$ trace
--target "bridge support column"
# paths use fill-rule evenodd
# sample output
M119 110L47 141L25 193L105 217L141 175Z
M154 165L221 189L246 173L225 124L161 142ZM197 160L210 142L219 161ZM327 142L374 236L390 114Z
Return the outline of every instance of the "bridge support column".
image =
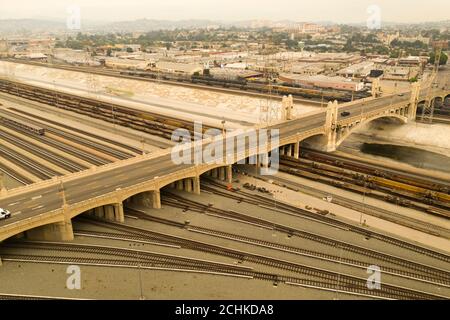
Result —
M157 190L144 192L136 195L131 198L134 205L138 205L143 206L147 208L153 208L157 209L161 208L160 195L160 191L158 188Z
M160 209L161 207L161 202L160 189L153 191L151 195L152 208L156 209Z
M258 158L259 158L260 167L261 166L266 168L269 167L269 157L268 153L262 153L264 154L260 154Z
M225 167L226 173L226 179L225 179L227 183L232 183L232 165L227 165L229 166Z
M298 159L299 158L300 146L300 142L296 142L294 145L294 158Z
M287 150L287 156L292 157L292 145L290 144L286 146Z
M98 207L94 209L94 216L98 217L99 218L104 218L105 216L104 207L102 206L100 207Z
M187 192L192 192L193 187L192 186L192 179L188 178L187 178L185 179L184 180L184 188L185 186L184 190Z
M179 180L176 182L177 190L181 190L180 191L184 190L184 185L183 181L184 183L183 179L181 180Z
M124 215L123 204L121 201L120 203L114 204L114 220L117 222L124 223L125 220Z
M193 193L197 194L199 195L201 191L200 188L200 177L198 176L199 177L194 177L193 180Z
M105 217L104 217L106 220L113 221L115 220L115 214L114 209L115 209L113 205L105 205L104 207Z
M219 175L219 179L223 181L225 180L225 167L220 167L219 169L218 167Z
M71 220L68 220L54 223L36 228L26 231L26 237L31 240L44 241L72 241L74 238L73 230Z

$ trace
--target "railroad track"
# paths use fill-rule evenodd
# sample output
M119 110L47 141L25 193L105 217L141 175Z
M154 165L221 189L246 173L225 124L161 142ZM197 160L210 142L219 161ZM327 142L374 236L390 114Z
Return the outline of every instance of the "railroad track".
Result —
M45 129L45 131L81 145L91 148L100 152L114 157L120 160L131 158L134 155L114 149L88 139L83 139L80 137L63 130L58 129L51 125L46 124L41 121L36 121L34 115L31 116L32 118L14 113L6 110L1 110L0 114L6 115L7 117L15 119L19 119L28 123L39 126Z
M232 249L215 246L202 242L162 233L125 225L100 221L82 220L89 223L114 230L121 233L100 232L98 231L76 230L75 235L97 237L119 240L138 241L151 241L157 245L167 244L175 246L208 253L231 256L247 261L246 252L239 252ZM366 270L367 266L373 264L374 262L345 258L337 255L327 254L321 252L294 247L244 236L191 225L187 226L181 223L174 223L173 221L149 216L135 210L127 208L127 214L132 212L140 219L142 219L186 229L186 230L211 236L261 247L308 257L312 257L316 259L359 268ZM431 269L424 266L418 267L414 272L409 269L400 269L377 262L377 265L382 269L384 273L434 284L450 287L450 272L443 272L438 276L430 272Z
M276 208L303 217L315 220L363 235L368 238L372 238L418 253L446 262L450 262L450 257L447 253L440 252L390 236L379 233L375 231L338 220L325 216L313 213L291 205L263 196L249 193L241 190L232 189L231 191L226 190L226 186L209 179L207 184L203 179L202 189L226 197L233 199L239 202L245 202L260 206L272 207L273 208L276 201ZM315 235L311 234L305 234L305 236L315 238L319 241L323 241ZM283 230L289 234L290 230ZM324 242L329 242L325 238ZM206 205L199 204L204 207ZM281 229L285 229L284 225ZM332 241L329 245L333 245Z
M25 170L31 173L42 180L46 180L50 179L55 176L59 176L63 175L34 161L7 147L0 145L0 152L1 156L19 166Z
M20 148L25 150L54 164L70 172L75 172L82 171L88 168L79 164L69 160L59 155L41 148L33 144L18 138L6 132L2 131L0 133L0 138Z
M86 136L96 139L104 141L110 144L115 145L121 148L129 151L133 154L141 154L142 150L120 142L110 139L106 137L97 135L93 133L89 132L76 128L42 117L29 113L28 112L11 107L7 108L15 112L15 113L19 113L25 116L31 117L44 122L75 132L79 133Z
M0 91L16 96L35 101L80 114L84 114L90 117L138 130L170 140L172 135L173 131L180 128L189 130L194 137L201 134L194 131L194 122L163 115L152 112L137 110L125 106L75 95L31 85L20 83L2 79L0 82ZM207 125L203 125L203 131L214 128Z
M282 156L280 162L280 170L292 174L328 184L372 197L430 213L435 213L434 209L443 210L442 216L447 216L444 210L450 210L450 195L446 192L433 191L428 189L394 181L386 178L362 173L356 169L343 169L338 166L331 165L303 159L297 159L290 157Z
M33 181L29 180L29 179L22 176L12 170L0 163L0 171L12 179L20 183L20 184L27 185L33 183Z
M88 258L82 257L71 257L56 255L47 256L43 255L23 255L2 253L4 261L10 261L83 264L108 265L139 267L158 269L176 269L182 271L188 271L209 272L215 274L230 275L287 284L304 285L332 289L366 296L391 299L444 299L446 297L419 291L400 287L384 283L380 290L372 290L367 287L367 280L338 273L292 264L293 267L302 269L301 277L297 277L258 271L248 267L170 255L146 251L112 247L60 243L34 242L32 243L22 243L6 244L6 247L35 249L48 251L119 256L123 259ZM276 268L281 261L274 261L272 266Z
M311 187L282 178L278 176L270 176L271 183L297 191L322 199L327 196L332 195L332 203L362 212L363 214L373 216L385 220L432 235L450 239L450 230L446 228L417 219L370 205L366 204L363 204L359 201L352 200L336 194L315 189L316 188ZM257 177L259 179L268 180L262 177Z
M203 81L194 79L186 81L182 81L182 79L172 80L166 78L170 75L163 75L164 79L160 76L153 78L129 74L125 74L126 70L120 71L115 71L111 69L104 69L92 67L78 67L61 64L45 64L21 60L17 61L11 60L10 61L23 64L29 64L44 67L54 68L71 71L101 75L111 77L159 83L165 84L212 91L249 96L259 98L272 99L276 98L280 99L284 95L293 94L295 103L309 103L321 108L323 101L319 101L322 97L326 99L332 100L336 99L347 102L351 100L351 97L344 93L336 94L330 93L329 95L321 90L310 90L306 89L310 94L306 96L310 99L301 98L293 90L300 88L292 88L291 92L288 87L278 86L274 87L269 90L267 86L261 86L256 89L252 89L242 85L236 86L225 83L216 83L202 84ZM312 97L319 100L311 100ZM285 90L275 90L281 88Z

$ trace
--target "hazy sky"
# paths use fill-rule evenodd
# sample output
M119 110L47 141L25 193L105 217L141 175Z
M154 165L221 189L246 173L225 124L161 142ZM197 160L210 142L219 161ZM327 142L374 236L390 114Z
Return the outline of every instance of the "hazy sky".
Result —
M279 20L285 19L301 21L364 22L369 15L366 11L369 6L375 4L381 8L381 18L386 21L393 22L411 22L434 21L450 19L450 0L305 0L162 0L0 0L0 19L17 18L55 18L64 19L67 15L66 10L69 5L80 5L82 19L107 21L118 20L130 20L142 18L175 20L188 19L234 20L263 19Z

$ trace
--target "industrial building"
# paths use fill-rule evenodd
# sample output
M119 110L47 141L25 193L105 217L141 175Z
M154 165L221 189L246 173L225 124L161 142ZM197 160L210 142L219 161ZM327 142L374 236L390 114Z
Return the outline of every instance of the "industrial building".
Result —
M329 89L351 91L361 91L364 87L364 83L341 77L330 77L322 75L310 76L299 75L291 74L280 74L279 79L284 82L288 83L302 86L307 87L312 87L324 89Z
M203 66L196 64L179 63L173 62L162 61L158 61L156 64L156 70L162 72L169 73L173 73L185 75L192 75L196 73L202 74L203 70Z

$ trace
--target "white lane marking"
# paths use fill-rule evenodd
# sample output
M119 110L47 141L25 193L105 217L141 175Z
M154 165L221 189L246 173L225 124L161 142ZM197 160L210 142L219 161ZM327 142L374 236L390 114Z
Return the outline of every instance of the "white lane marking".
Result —
M15 202L8 205L9 206L13 206L18 204L21 202Z
M13 216L17 215L21 213L21 211L18 211L12 214L12 216Z
M31 210L36 210L44 207L42 206L44 205L40 205L40 206L32 208Z
M39 195L39 196L32 197L31 200L35 200L43 197L41 196L43 195Z

